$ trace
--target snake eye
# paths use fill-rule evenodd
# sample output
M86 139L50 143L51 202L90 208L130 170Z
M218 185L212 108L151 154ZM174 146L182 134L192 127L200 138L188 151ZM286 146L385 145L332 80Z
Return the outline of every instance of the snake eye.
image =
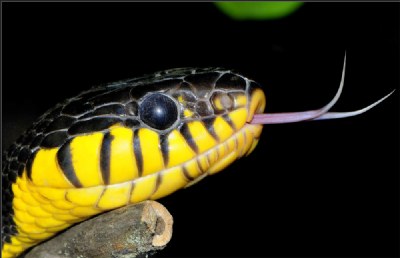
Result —
M173 124L174 124L178 117L178 110L176 105L174 101L170 98L162 94L158 93L155 93L148 96L144 99L140 105L139 110L139 114L142 121L146 124L151 127L159 130L163 130L169 128Z

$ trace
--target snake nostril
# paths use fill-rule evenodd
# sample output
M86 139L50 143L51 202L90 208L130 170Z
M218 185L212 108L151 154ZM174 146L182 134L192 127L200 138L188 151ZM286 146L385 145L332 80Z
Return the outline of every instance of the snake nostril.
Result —
M215 92L214 92L210 99L210 101L212 104L214 108L215 113L217 114L222 113L226 111L229 111L233 109L235 105L235 98L229 94L226 93L221 91L217 91Z
M231 97L226 94L223 94L221 97L221 102L222 106L223 106L227 109L231 109L233 106L234 101L231 98Z

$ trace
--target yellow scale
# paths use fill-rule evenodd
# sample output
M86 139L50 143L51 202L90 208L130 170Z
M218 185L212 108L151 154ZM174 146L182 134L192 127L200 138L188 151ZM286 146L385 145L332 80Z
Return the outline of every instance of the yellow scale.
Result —
M73 168L83 188L75 188L67 178L58 164L57 157L58 148L40 149L36 155L32 165L31 180L28 179L26 169L12 186L13 194L14 220L17 226L18 233L11 237L11 244L5 242L2 252L2 258L15 257L26 249L54 235L61 230L101 212L150 199L159 199L179 189L193 184L207 175L217 173L238 158L251 153L257 144L263 126L247 124L255 112L263 112L265 105L265 97L263 92L257 89L253 91L250 103L244 95L236 97L235 104L238 108L229 113L229 117L234 125L235 130L221 117L216 118L213 125L219 142L209 133L202 122L194 120L187 123L190 132L198 148L198 154L189 146L184 137L178 130L173 130L168 136L168 144L169 155L168 164L164 164L163 155L159 147L160 137L157 132L146 128L139 129L138 136L140 140L143 163L143 172L140 177L132 143L134 135L132 129L119 125L112 126L109 131L113 138L110 154L110 182L106 186L103 181L100 166L100 151L104 133L98 132L75 137L70 144ZM189 117L193 114L185 109L184 116ZM195 180L190 182L189 177Z

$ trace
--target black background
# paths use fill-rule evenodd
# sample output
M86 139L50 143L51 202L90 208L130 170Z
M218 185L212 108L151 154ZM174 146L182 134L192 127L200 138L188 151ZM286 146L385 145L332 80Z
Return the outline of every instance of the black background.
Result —
M339 102L333 109L337 111L348 111L366 106L399 86L399 3L307 3L289 18L272 21L234 21L225 16L211 3L2 3L3 38L2 69L3 148L8 146L20 134L43 112L58 102L96 84L134 77L168 68L191 66L199 67L218 66L235 69L259 82L263 86L267 96L267 112L298 111L319 108L332 98L339 84L345 50L348 56L344 92ZM160 200L169 210L175 219L173 240L158 256L231 256L304 257L308 256L387 257L399 255L399 177L399 91L372 110L358 117L339 120L265 126L259 145L249 157L239 160L221 173L205 179L196 185Z

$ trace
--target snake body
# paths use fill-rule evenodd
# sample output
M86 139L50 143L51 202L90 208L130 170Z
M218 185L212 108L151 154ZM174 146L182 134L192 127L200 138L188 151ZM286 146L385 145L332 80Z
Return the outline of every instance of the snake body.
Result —
M256 147L263 125L249 124L254 114L263 112L265 105L265 94L254 81L232 71L218 68L183 68L164 71L138 78L110 83L92 88L55 106L40 117L3 155L2 180L2 257L16 257L27 249L51 237L74 224L108 210L150 199L158 199L221 170L238 158L248 154Z

